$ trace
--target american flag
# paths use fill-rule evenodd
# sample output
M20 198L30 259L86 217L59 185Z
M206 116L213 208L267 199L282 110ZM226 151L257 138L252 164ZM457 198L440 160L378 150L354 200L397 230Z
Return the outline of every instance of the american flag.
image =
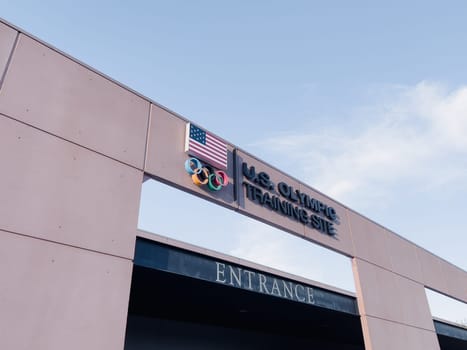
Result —
M188 122L186 132L186 138L185 151L194 156L197 157L211 165L219 169L227 169L227 146L225 142L219 139L200 128L199 128Z

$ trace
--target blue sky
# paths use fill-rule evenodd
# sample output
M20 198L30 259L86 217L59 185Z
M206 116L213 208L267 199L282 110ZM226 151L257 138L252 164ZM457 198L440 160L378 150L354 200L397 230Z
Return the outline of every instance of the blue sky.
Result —
M303 181L405 237L467 270L467 230L462 222L467 212L467 72L465 61L467 54L467 4L463 1L325 1L241 1L231 2L209 1L0 1L1 17L112 77Z

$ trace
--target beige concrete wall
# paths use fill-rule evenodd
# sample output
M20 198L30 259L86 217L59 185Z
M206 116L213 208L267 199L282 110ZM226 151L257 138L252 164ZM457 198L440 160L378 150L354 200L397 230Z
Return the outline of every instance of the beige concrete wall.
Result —
M467 303L467 273L369 220L286 174L229 144L228 172L231 182L227 188L214 193L195 186L182 166L187 157L183 150L186 120L24 33L0 22L0 158L2 162L0 177L1 208L0 223L0 276L2 283L0 290L0 349L43 349L122 349L129 292L141 186L144 173L183 190L351 257L357 283L357 293L367 349L439 349L424 290L426 286ZM339 218L336 237L326 235L245 199L242 176L237 169L242 160L269 174L274 182L283 181L334 207ZM239 165L234 170L236 151Z
M0 23L0 75L2 79L0 90L0 190L2 200L0 206L0 348L16 350L94 349L105 350L123 349L140 194L143 171L150 103L144 99L58 52L5 24Z
M110 81L31 38L20 33L4 82L0 99L1 113L38 128L44 131L140 169L143 167L149 109L149 102Z
M374 350L399 349L439 349L438 343L425 291L425 286L439 291L467 303L467 274L460 269L354 212L349 210L348 214L355 251L353 266L356 283L358 304L361 316L366 348Z
M4 74L12 52L13 51L13 47L15 43L18 36L18 31L0 22L0 85L3 80Z
M467 273L458 267L438 257L424 249L390 231L353 211L348 210L349 222L355 250L355 257L410 279L420 284L464 302L467 302Z
M2 279L0 286L0 348L13 350L48 349L70 349L74 350L91 349L122 349L126 322L126 306L129 295L129 287L128 282L131 278L132 264L129 260L44 240L4 231L0 231L0 275Z
M229 208L236 208L236 204L234 200L234 186L233 181L230 181L228 186L217 192L212 192L205 188L194 185L190 176L185 172L184 163L188 158L184 151L185 141L186 120L152 103L149 131L148 136L148 146L146 154L145 168L144 169L146 173L183 190ZM228 144L228 166L227 173L230 179L233 179L233 146Z
M401 344L411 345L411 349L440 349L437 340L424 288L426 286L465 301L467 294L465 283L467 276L465 272L355 212L286 174L237 148L237 170L228 174L236 180L237 188L214 194L200 189L194 185L183 170L182 164L187 157L183 149L184 131L186 120L158 107L153 107L151 114L151 122L146 159L145 171L150 174L181 189L195 194L293 234L354 258L354 273L356 277L357 293L366 345L368 349L396 349L405 348ZM257 172L265 171L275 184L282 181L335 208L339 218L336 237L323 234L287 217L283 216L245 198L245 191L242 185L243 177L239 169L243 160L250 166L255 166ZM163 147L175 139L175 147L168 150ZM236 192L237 202L232 202L232 191ZM432 269L432 264L436 264L437 269Z
M357 298L362 321L366 349L399 349L404 348L416 350L439 349L433 323L423 285L393 272L355 257L353 265L357 283ZM428 345L425 339L433 339Z

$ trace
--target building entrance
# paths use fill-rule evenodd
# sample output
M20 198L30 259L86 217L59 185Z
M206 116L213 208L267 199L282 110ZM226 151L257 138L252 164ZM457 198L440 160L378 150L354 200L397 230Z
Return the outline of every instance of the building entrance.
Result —
M138 241L135 258L125 346L125 350L170 349L282 349L290 347L297 348L343 349L354 350L364 349L360 320L356 311L355 300L351 297L313 288L314 305L307 303L306 295L308 286L276 278L277 285L287 283L298 291L299 301L265 293L264 288L271 292L271 287L267 283L274 280L272 276L256 271L250 271L252 290L240 288L228 279L228 270L213 270L215 278L229 283L206 281L210 262L219 264L218 260L183 251L148 241ZM254 288L254 273L261 275L260 282L265 280L262 293ZM229 265L224 261L224 268Z

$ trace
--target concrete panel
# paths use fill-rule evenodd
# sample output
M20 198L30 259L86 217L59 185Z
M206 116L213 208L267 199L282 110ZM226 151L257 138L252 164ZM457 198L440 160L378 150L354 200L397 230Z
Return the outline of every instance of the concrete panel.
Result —
M406 278L398 275L394 275L395 284L399 293L399 297L398 301L400 304L402 312L402 317L401 321L406 324L429 330L434 332L434 326L431 313L426 295L425 289L423 285Z
M160 107L152 105L151 112L145 168L146 172L182 189L200 196L204 198L229 207L236 208L236 204L234 200L234 172L233 147L228 144L228 166L227 173L230 179L229 185L216 192L211 191L205 186L200 187L194 184L191 178L185 170L184 163L190 157L184 152L185 145L186 121L173 115Z
M446 278L447 288L447 294L462 301L467 303L467 273L461 269L445 261L441 261L443 273Z
M434 331L434 328L423 285L417 283L379 267L358 259L354 259L353 266L357 281L357 292L359 307L362 314L406 324L432 331Z
M8 60L13 49L14 43L18 32L10 27L0 22L0 84L4 75Z
M21 34L0 94L0 112L14 118L129 164L142 169L143 165L149 112L149 103L141 98L29 37Z
M0 231L0 274L2 281L0 285L0 349L43 350L83 349L108 350L123 349L132 267L132 262L128 260Z
M333 236L328 235L314 229L309 225L305 225L305 236L309 239L340 252L349 256L354 256L355 254L348 220L347 209L331 199L321 194L310 187L302 184L300 186L300 192L304 193L328 206L329 206L335 209L337 216L337 220L333 221L328 219L328 221L333 222L335 230L337 234ZM321 215L321 217L326 218L325 216ZM314 211L308 211L311 213Z
M392 350L409 349L406 345L407 340L404 335L403 326L397 323L391 322L376 318L370 317L364 317L365 321L363 327L363 331L365 343L365 349L370 350Z
M1 229L125 257L132 258L133 254L143 172L8 118L0 114L0 159L2 159L2 171L0 175L0 192L2 196L0 222Z
M354 259L353 262L354 275L356 279L357 300L361 314L368 315L385 319L401 322L403 318L401 306L399 299L399 293L393 273L374 265L358 259Z
M457 285L455 290L453 289L454 290L456 294L456 298L461 300L466 303L467 303L467 273L466 271L459 268L457 270L458 278L456 278L460 281Z
M403 349L418 350L438 350L440 349L436 334L433 332L380 319L371 317L365 317L364 328L365 348L369 350L399 350Z
M443 271L442 266L442 260L436 256L425 250L421 248L416 250L421 266L422 278L424 285L431 288L442 292L447 293L447 289L446 278Z
M421 345L422 343L421 349L434 350L440 350L440 347L437 335L435 332L428 331L422 330L417 330L419 331L415 334L417 338L417 339L421 339Z
M387 247L387 240L389 234L387 230L362 216L348 209L348 217L355 250L355 256L362 259L373 263L387 269L392 269L391 261Z
M265 163L241 151L237 151L238 172L237 176L238 180L238 195L239 211L258 220L268 223L302 237L304 236L305 225L294 219L283 214L279 211L272 210L269 206L258 203L247 198L247 188L244 182L260 188L263 193L269 192L271 196L276 196L284 200L277 190L277 186L279 182L284 182L296 189L300 189L300 183L287 175L271 167ZM272 190L267 190L252 181L248 181L243 175L241 169L243 161L250 167L254 166L256 174L263 172L269 175L270 179L274 185Z
M416 253L417 247L410 242L390 232L389 231L387 242L387 248L391 259L392 271L417 281L422 282L422 277L421 266Z

